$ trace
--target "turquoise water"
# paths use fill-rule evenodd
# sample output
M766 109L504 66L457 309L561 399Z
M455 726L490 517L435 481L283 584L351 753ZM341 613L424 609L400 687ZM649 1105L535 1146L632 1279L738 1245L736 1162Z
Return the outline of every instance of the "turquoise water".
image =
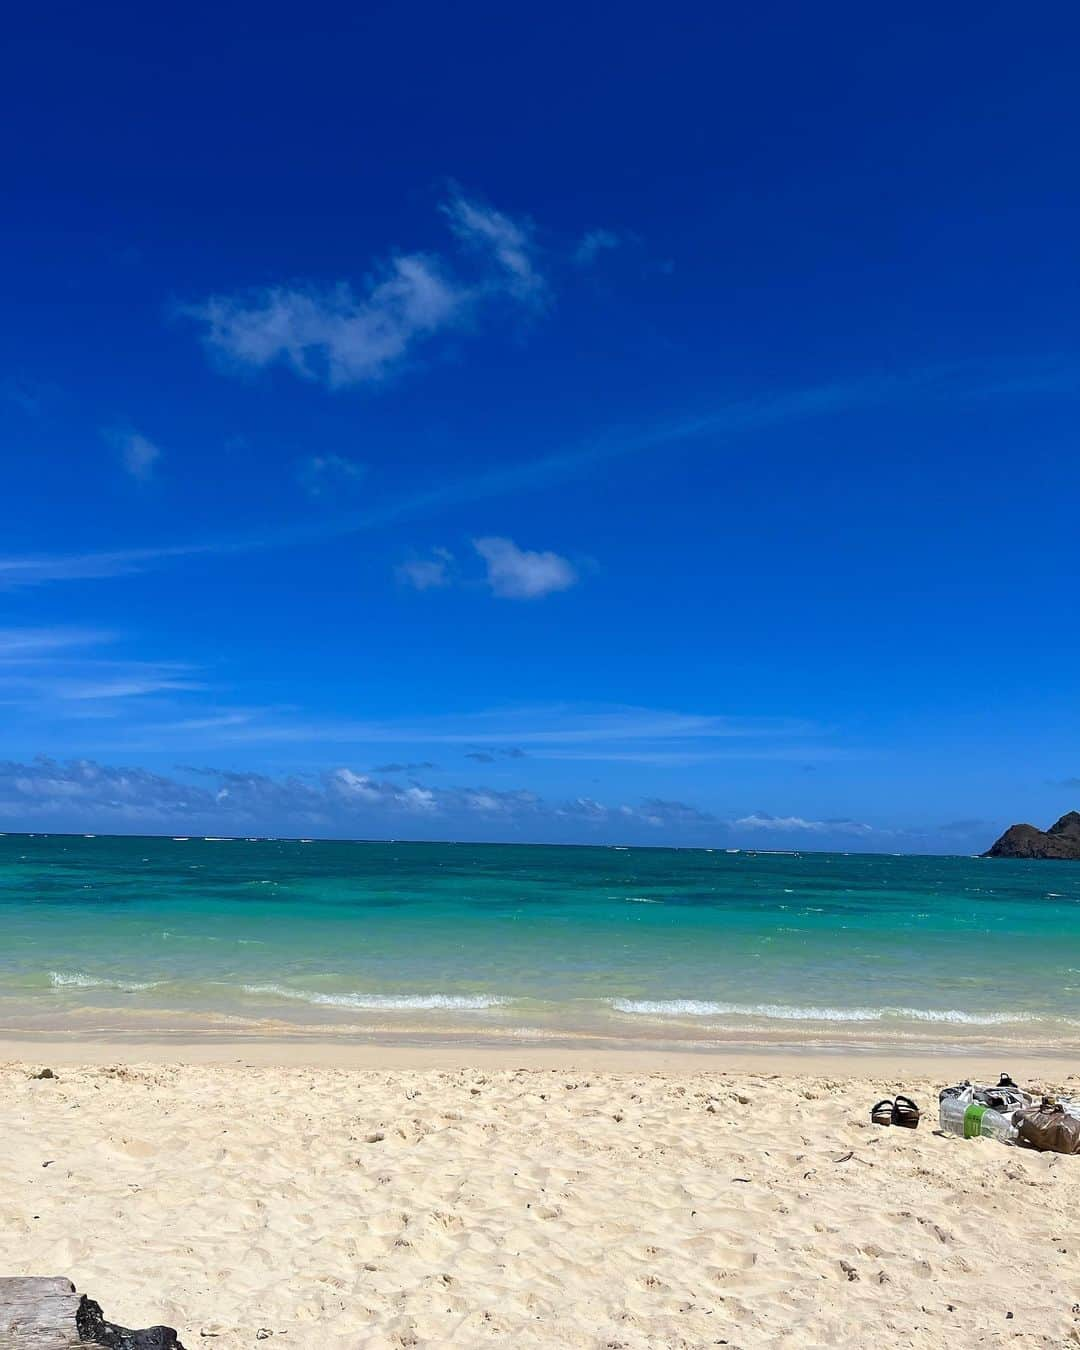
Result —
M298 1031L529 1040L573 1036L691 1042L773 1039L862 1044L909 1039L942 1044L971 1037L1080 1044L1080 865L957 858L515 846L8 835L0 838L0 1028L151 1031L159 1028Z

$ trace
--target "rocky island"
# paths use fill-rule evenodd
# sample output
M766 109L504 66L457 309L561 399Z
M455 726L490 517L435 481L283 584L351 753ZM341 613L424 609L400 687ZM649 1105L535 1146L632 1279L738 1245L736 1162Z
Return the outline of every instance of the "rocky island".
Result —
M1080 860L1080 813L1071 810L1045 832L1029 824L1017 824L1010 827L983 856L988 857L1023 859Z

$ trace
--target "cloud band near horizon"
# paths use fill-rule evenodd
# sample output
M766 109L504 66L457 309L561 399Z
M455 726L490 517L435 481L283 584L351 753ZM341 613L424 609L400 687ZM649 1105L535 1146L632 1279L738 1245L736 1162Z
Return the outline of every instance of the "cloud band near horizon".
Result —
M684 802L653 797L611 804L584 796L551 801L530 790L466 786L434 787L410 777L383 776L342 766L313 775L271 775L214 768L178 769L175 776L136 766L110 765L88 758L61 761L43 756L27 761L0 761L0 820L16 832L111 830L122 834L212 830L216 834L327 834L333 837L368 837L393 828L395 838L486 838L543 842L555 835L565 842L711 843L758 833L865 839L876 832L867 824L849 820L817 821L758 813L731 820Z

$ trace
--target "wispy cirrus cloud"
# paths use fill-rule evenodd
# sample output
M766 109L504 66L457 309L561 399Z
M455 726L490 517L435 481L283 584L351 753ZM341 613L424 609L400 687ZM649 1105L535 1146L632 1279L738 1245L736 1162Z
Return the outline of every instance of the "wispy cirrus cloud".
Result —
M798 718L763 718L692 713L632 706L555 703L505 707L450 715L373 719L311 719L302 709L227 703L198 660L128 658L122 652L122 635L108 629L74 625L0 627L0 690L26 713L47 720L61 714L70 721L83 713L99 720L101 710L88 705L116 704L123 717L123 747L160 750L308 744L352 746L457 747L477 763L543 758L572 760L635 759L658 762L711 757L708 747L716 742L750 755L830 756L829 729ZM420 771L433 766L434 755L412 751L394 761L398 771ZM84 743L79 748L104 748Z
M803 762L809 754L823 761L852 758L853 751L805 739L815 733L792 730L790 743L771 744L766 740L721 747L711 743L707 748L697 748L690 739L683 745L636 748L630 749L593 746L586 749L546 747L540 757L555 761L582 761L650 765L656 767L684 767L735 759L795 763Z
M451 715L378 719L312 719L295 707L228 706L198 664L190 661L131 659L112 654L120 636L110 630L75 626L0 628L0 686L27 711L48 719L65 703L64 718L78 717L81 704L124 703L123 745L129 748L168 750L198 746L208 748L307 744L352 746L459 747L478 762L519 761L529 758L578 759L638 758L650 763L654 756L708 757L702 747L718 741L750 756L789 753L805 758L809 741L816 756L828 757L827 729L801 719L738 717L633 707L560 703L510 707ZM431 766L431 757L414 753L402 757L400 766L410 771ZM153 695L184 695L164 706Z
M61 678L48 681L46 687L53 697L69 701L94 701L106 699L141 698L151 694L204 691L208 687L204 681L193 678L187 673L190 668L180 663L116 662L116 672L100 671L95 678Z
M377 720L312 719L297 709L222 706L214 694L202 700L197 693L182 693L183 713L165 717L151 700L132 709L117 734L105 725L89 728L77 745L86 753L190 751L248 753L262 747L326 756L367 751L375 759L380 746L401 764L437 759L446 747L457 747L476 764L510 760L642 763L662 766L712 762L800 761L810 753L823 760L842 756L845 750L830 744L827 731L797 719L763 719L698 716L642 709L594 709L555 705L438 717Z
M69 626L0 628L0 665L38 661L66 651L103 645L114 640L115 635L109 630Z
M96 552L40 554L0 557L0 590L14 589L64 581L113 579L142 572L146 567L185 557L232 552L241 546L225 541L185 545L111 550Z
M160 549L133 549L75 554L49 554L0 557L0 587L9 589L58 581L112 578L140 570L140 565L166 557Z
M456 193L440 207L455 237L480 264L479 275L463 274L452 258L427 252L399 253L375 268L371 280L358 287L344 280L328 286L311 283L269 286L240 295L221 295L179 308L179 314L199 325L207 351L226 370L257 370L281 363L301 377L336 389L381 381L398 369L412 353L439 334L462 330L491 302L509 300L535 307L547 286L537 267L528 228L501 212Z
M99 719L101 705L109 701L124 703L154 695L204 692L208 687L188 662L150 661L102 654L119 639L115 633L105 630L62 626L49 628L0 628L0 693L5 704L19 708L22 715L67 720L80 716L80 709L87 717Z
M0 556L0 589L54 582L125 577L164 563L198 555L224 555L300 546L322 540L383 529L473 503L551 487L587 474L614 459L664 450L722 437L721 448L734 444L737 437L771 427L858 409L885 406L918 392L932 400L1009 397L1051 393L1073 396L1080 384L1074 369L1055 362L1011 376L995 363L977 363L925 369L785 391L730 402L708 412L643 428L609 428L589 439L533 459L505 465L378 503L363 511L311 523L282 525L251 534L160 546L114 550Z

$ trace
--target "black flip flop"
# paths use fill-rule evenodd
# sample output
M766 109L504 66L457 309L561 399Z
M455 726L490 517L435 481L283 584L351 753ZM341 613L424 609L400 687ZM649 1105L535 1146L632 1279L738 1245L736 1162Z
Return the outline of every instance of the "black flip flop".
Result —
M906 1096L897 1095L894 1102L892 1111L891 1124L912 1129L917 1128L921 1117L921 1112L913 1100Z
M884 1099L874 1105L871 1111L871 1119L874 1124L887 1126L892 1124L894 1119L894 1103L892 1099Z

